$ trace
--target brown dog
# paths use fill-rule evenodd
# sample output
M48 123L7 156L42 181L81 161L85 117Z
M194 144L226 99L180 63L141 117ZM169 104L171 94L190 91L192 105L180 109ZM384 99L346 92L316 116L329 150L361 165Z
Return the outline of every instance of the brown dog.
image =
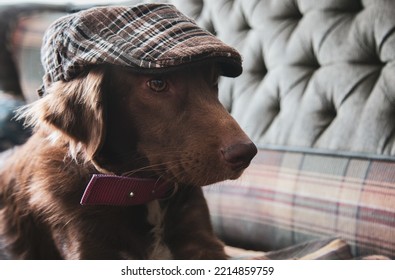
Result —
M256 148L217 99L218 69L210 63L172 72L161 76L139 75L117 66L97 67L70 82L55 82L49 90L50 93L30 107L24 114L36 128L36 132L26 144L8 153L6 162L2 166L0 176L2 207L0 214L1 235L9 258L30 258L105 259L136 258L217 259L226 258L222 244L214 235L210 224L208 211L200 186L226 179L238 178L256 153ZM81 206L79 202L91 175L108 170L115 174L143 177L159 177L169 182L178 183L178 188L168 197L142 205L125 207L111 206ZM101 166L91 161L95 153ZM101 145L99 139L105 139Z
M84 11L61 18L49 28L44 39L42 58L45 70L44 83L40 91L42 98L25 109L21 115L36 131L27 143L0 156L0 242L9 258L50 259L226 259L222 243L215 237L211 225L207 206L200 187L223 180L239 178L258 150L218 100L218 75L234 77L241 73L241 58L238 52L202 29L170 5L146 4L137 7L104 7Z

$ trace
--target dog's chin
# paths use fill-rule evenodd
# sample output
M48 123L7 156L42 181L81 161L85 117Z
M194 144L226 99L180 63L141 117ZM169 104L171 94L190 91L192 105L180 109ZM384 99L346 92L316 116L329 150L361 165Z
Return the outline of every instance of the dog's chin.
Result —
M236 180L240 178L243 173L245 169L241 169L243 170L240 170L230 176L228 176L230 177L223 180Z
M164 174L158 175L156 176L169 182L176 183L180 185L187 185L192 186L201 187L214 184L222 181L229 180L235 180L239 178L244 172L245 168L235 171L230 171L228 170L224 172L219 171L215 173L207 171L198 172L201 175L192 174L186 171L177 176L175 175L169 170Z
M241 176L249 164L236 164L232 165L222 161L213 159L208 164L202 164L203 160L197 160L197 162L184 160L177 158L166 159L155 156L150 157L150 154L145 154L145 159L148 164L139 168L134 169L136 172L131 172L135 177L160 179L172 183L176 183L180 185L186 185L200 187L213 184L227 180L236 180ZM169 161L172 164L168 164Z

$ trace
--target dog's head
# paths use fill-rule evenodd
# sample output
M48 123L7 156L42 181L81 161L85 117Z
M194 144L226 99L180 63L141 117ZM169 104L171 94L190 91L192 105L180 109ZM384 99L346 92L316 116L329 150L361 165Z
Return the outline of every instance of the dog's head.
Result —
M113 66L98 66L68 82L59 81L52 84L47 95L38 101L26 112L37 126L45 126L68 141L71 150L84 156L85 160L90 161L100 170L129 176L158 177L170 181L201 186L226 179L234 179L239 177L255 155L257 150L255 146L218 100L218 80L220 72L215 63L205 63L161 74L152 75L138 74L125 67Z
M178 11L174 6L159 4L144 4L136 7L107 7L95 8L66 16L57 21L47 30L42 49L42 58L45 71L43 86L40 91L44 96L26 113L34 124L49 127L52 137L58 133L68 144L70 150L75 157L83 155L84 159L93 163L99 171L132 176L155 177L187 184L202 185L230 178L237 178L248 165L256 152L256 148L220 103L218 99L218 78L220 74L232 77L238 76L242 71L240 54L211 34L197 26L193 21Z

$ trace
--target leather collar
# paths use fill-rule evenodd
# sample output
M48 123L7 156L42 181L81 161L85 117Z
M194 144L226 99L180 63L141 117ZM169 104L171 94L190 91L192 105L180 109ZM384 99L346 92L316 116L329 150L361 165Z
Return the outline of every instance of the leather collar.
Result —
M173 193L175 185L158 179L134 178L112 175L94 174L89 182L81 199L81 205L101 205L124 206L142 205L154 200L166 198Z

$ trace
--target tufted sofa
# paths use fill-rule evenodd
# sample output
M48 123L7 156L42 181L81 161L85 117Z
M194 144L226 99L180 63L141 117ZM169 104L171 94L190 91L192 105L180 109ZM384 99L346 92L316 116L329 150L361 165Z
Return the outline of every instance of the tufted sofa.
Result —
M288 252L298 252L291 257L332 258L361 258L368 255L384 255L395 259L395 2L389 0L168 0L204 27L241 52L244 62L244 73L236 79L223 78L220 82L220 100L259 147L259 153L242 177L235 181L226 181L204 188L214 226L218 234L228 245L249 250L269 252L256 254L245 250L243 254L280 258L289 258ZM0 65L0 89L28 102L37 99L36 90L41 82L42 71L39 60L39 48L43 32L48 24L58 17L82 7L13 6L0 8L1 19L0 36L6 43L0 54L0 59L7 62ZM338 250L333 256L314 254L311 250L327 248ZM143 1L127 1L128 6ZM236 248L229 248L231 252L241 253Z

